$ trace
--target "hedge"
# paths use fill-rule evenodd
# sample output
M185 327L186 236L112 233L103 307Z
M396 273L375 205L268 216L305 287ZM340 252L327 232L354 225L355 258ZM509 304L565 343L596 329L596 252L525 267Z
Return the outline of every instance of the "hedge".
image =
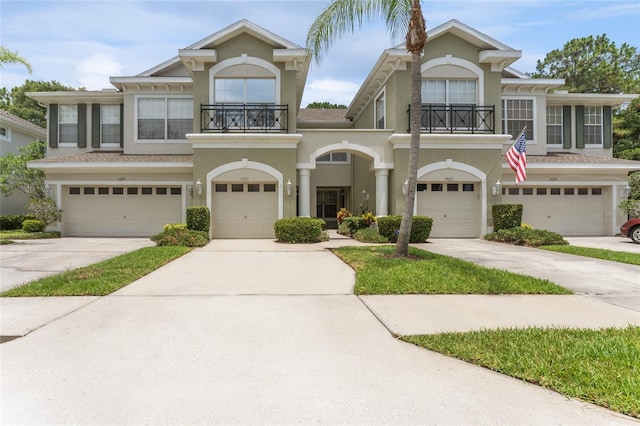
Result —
M421 243L426 241L429 237L433 222L432 218L424 216L413 216L411 232L409 242L412 243ZM378 217L377 220L379 233L393 242L397 242L397 234L399 231L402 217L398 215L391 215L393 216Z
M519 227L522 223L523 206L520 204L497 204L492 206L492 215L494 228L492 229L496 232L502 229L510 229Z
M186 217L187 229L191 230L207 232L208 234L210 227L210 213L209 209L205 206L194 206L186 208Z
M274 224L275 237L279 242L294 243L313 243L322 241L324 238L323 226L325 225L325 221L321 219L308 217L295 217L293 218L287 218L279 220Z
M22 223L26 220L35 220L35 216L30 214L25 215L6 215L0 216L0 230L18 230L22 229Z
M29 233L42 232L44 231L46 227L45 223L39 220L25 220L22 224L22 230L25 232Z

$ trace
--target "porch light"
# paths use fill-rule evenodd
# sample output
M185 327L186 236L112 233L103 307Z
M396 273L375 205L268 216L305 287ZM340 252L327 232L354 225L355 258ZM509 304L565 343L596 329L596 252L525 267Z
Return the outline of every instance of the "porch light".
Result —
M366 189L363 189L362 194L362 198L364 201L368 201L369 199L369 195L366 191Z
M198 179L195 185L196 192L198 196L201 196L202 194L202 184L200 180Z
M620 192L620 196L623 198L627 198L630 194L631 192L631 188L628 184L623 188L622 188Z
M286 191L288 196L290 196L292 193L292 183L290 179L289 178L286 184Z
M492 193L494 196L500 193L501 192L502 184L499 179L494 185L492 188Z
M188 185L187 188L188 192L190 197L193 198L193 185Z
M408 192L408 179L406 179L402 186L402 192L403 196L406 196Z
M48 197L50 196L51 188L49 184L45 184L44 187L44 191L46 196Z

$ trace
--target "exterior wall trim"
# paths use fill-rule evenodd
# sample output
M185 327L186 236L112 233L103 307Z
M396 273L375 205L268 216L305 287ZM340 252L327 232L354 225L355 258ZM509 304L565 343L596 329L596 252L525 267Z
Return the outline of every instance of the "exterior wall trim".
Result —
M241 56L224 60L210 68L209 73L209 103L213 104L215 103L214 94L214 81L216 74L220 72L221 70L232 66L246 64L254 65L265 69L274 75L276 85L275 92L275 104L280 104L281 92L281 74L280 69L271 63L262 59L242 54Z
M258 162L250 161L247 159L243 159L240 161L228 163L215 168L208 172L204 184L204 189L206 196L206 204L210 211L212 211L212 197L210 192L211 188L211 182L217 177L226 172L236 170L248 168L264 172L274 177L278 183L278 219L282 219L284 207L283 206L284 199L283 188L283 174L276 169L266 164Z
M373 160L373 169L377 170L382 169L394 169L394 163L390 163L384 162L381 154L370 148L362 145L349 143L348 141L342 141L344 142L323 146L310 154L308 163L296 163L296 169L316 169L316 159L328 153L335 151L343 151L360 153L365 155Z
M462 171L471 174L480 180L481 184L481 235L485 235L487 232L487 176L484 172L477 168L468 164L449 160L432 163L419 168L417 175L418 180L422 179L427 174L436 170L451 169Z

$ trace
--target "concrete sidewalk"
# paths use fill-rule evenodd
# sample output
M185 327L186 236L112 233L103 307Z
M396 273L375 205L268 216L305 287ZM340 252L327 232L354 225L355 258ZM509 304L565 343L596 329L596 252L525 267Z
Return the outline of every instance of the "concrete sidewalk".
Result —
M16 332L26 336L0 345L2 424L464 424L640 424L637 421L473 365L430 352L396 340L388 331L400 334L425 333L504 326L548 325L607 327L640 322L639 312L594 299L589 287L615 292L614 285L596 279L578 284L590 291L574 296L353 296L354 273L326 249L331 246L351 244L351 240L336 239L317 245L285 245L266 240L216 240L204 248L197 249L111 295L99 298L2 298L2 325L14 323ZM481 253L496 250L502 255L487 253L487 258L528 258L532 269L545 270L546 255L555 256L555 274L561 276L561 264L573 262L574 257L477 240L437 240L427 245L436 252L454 251L458 256L468 255L479 262L489 262ZM612 275L627 275L628 271L608 262L593 264L594 271L603 267ZM28 321L11 321L12 313ZM632 286L618 290L634 293ZM36 318L34 329L27 323Z

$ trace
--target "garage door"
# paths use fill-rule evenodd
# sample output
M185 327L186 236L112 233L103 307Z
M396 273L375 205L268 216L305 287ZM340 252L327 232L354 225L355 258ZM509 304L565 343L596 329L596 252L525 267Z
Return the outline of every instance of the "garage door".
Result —
M431 183L418 183L417 188L417 209L418 215L431 217L433 222L431 237L438 238L476 238L480 236L480 222L481 218L480 211L479 188L477 183L429 182Z
M276 183L241 182L216 182L213 186L212 209L213 238L274 238L273 224L278 220L278 199Z
M604 235L605 225L605 215L603 189L599 187L509 187L503 189L503 203L515 203L523 205L523 222L536 228L549 230L565 236L593 236Z
M182 187L156 186L68 186L63 188L65 199L63 203L63 219L66 223L66 231L69 236L146 237L159 233L165 224L182 222Z

